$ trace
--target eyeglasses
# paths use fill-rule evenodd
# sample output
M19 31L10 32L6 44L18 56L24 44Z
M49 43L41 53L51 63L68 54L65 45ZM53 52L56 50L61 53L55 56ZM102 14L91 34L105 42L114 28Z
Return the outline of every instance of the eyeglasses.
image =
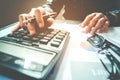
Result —
M98 54L100 54L105 55L108 60L109 60L110 64L110 66L106 65L106 62L99 57L100 60L102 64L106 70L109 74L109 77L107 77L111 80L120 80L120 52L120 48L106 40L105 38L97 34L96 34L92 36L87 39L88 42L92 45L97 48L101 48L100 49L98 52ZM115 55L118 54L118 56L117 57L113 55ZM118 50L119 50L119 51L115 51Z

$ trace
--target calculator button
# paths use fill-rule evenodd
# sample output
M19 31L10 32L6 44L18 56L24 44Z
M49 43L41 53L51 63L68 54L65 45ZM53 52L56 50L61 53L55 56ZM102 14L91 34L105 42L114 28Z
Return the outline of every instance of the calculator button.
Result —
M53 41L51 42L51 46L58 47L59 47L60 43L61 42Z
M42 44L47 44L48 42L48 40L46 39L41 39L40 42Z

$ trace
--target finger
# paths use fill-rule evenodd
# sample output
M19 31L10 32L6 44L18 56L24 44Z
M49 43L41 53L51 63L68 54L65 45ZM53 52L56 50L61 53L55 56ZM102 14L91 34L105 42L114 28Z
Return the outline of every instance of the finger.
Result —
M52 18L48 18L47 21L49 26L50 26L56 21Z
M107 29L109 25L109 21L105 21L105 22L103 26L99 31L99 33L103 32L103 31L107 30Z
M20 29L21 27L20 28L20 23L18 23L18 25L11 31L14 32Z
M26 27L25 26L23 22L24 21L27 19L27 14L20 14L18 18L19 19L19 23L18 24L13 30L13 32L17 31L18 30L22 27Z
M35 16L34 11L35 13L36 8L32 8L30 12L29 13L33 18Z
M37 23L39 27L39 28L43 28L44 26L44 22L42 14L43 13L39 11L41 10L37 9L35 11L35 16Z
M90 21L90 20L97 14L93 13L89 15L85 18L85 19L80 26L84 28L84 27L88 25Z
M20 26L23 27L21 26L25 26L24 21L27 20L28 14L20 14L19 17Z
M91 32L93 26L94 27L98 23L99 24L99 21L102 21L98 19L101 19L101 17L103 17L104 15L102 13L96 13L96 15L94 17L90 22L87 28L86 28L86 31L84 32L88 33ZM99 21L98 20L99 20Z
M32 23L28 23L27 26L28 32L29 30L30 35L35 35L36 33L36 31L33 24Z
M102 28L102 27L104 24L106 20L103 16L102 18L100 18L97 22L97 23L94 28L94 29L91 30L91 34L95 34L93 33L97 32L98 29Z

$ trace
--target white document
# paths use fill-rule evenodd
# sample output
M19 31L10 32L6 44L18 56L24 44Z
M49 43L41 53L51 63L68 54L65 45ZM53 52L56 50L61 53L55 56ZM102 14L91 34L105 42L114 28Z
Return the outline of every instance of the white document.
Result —
M105 32L99 35L105 36L103 37L112 43L120 47L120 27L109 27L108 31Z

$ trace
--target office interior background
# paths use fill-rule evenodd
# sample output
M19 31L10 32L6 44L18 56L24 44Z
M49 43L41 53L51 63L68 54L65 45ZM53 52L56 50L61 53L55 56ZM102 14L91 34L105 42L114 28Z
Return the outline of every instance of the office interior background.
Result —
M0 0L0 27L2 27L15 22L18 20L18 15L24 13L28 13L31 9L32 8L37 7L45 3L46 0L11 0L13 1L9 0Z
M13 1L9 0L0 0L0 27L2 27L15 22L18 20L18 15L22 13L26 13L30 11L32 7L33 8L39 6L43 4L47 1L53 1L51 0L11 0ZM120 7L120 0L118 0L118 5L117 3L118 6L118 10Z

